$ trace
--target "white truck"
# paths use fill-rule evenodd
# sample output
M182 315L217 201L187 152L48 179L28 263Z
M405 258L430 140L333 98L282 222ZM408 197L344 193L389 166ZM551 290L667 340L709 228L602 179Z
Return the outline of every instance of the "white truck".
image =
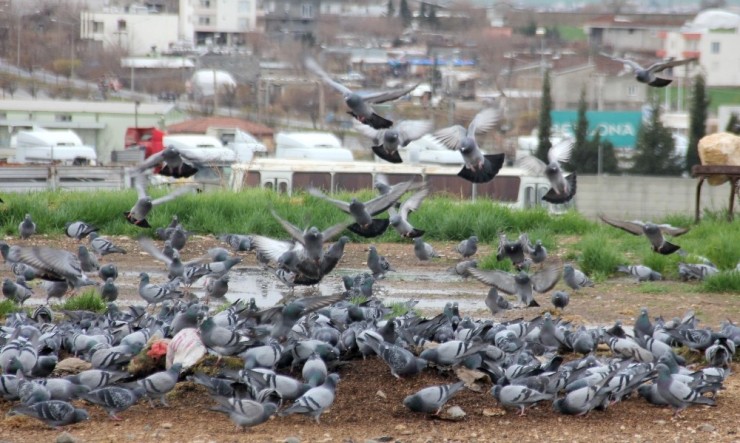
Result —
M342 147L340 140L333 134L326 132L280 132L275 135L276 150L275 157L282 159L297 159L321 161L328 161L351 162L355 160L351 150Z
M248 163L256 156L264 156L267 152L266 146L260 142L252 135L237 128L231 128L209 127L206 131L206 135L213 136L219 139L225 147L234 151L236 163Z
M95 148L84 144L79 136L73 130L49 130L35 126L33 129L21 131L11 137L10 149L4 150L2 157L6 157L10 163L54 163L66 165L94 165L98 159Z

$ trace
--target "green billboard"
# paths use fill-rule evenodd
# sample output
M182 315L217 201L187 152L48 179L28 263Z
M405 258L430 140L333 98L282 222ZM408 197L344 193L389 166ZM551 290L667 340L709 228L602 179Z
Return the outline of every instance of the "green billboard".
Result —
M617 148L634 148L636 141L636 136L642 120L642 115L641 111L587 111L586 116L589 123L589 137L591 137L598 131L602 139L608 140ZM552 124L552 134L560 132L573 136L577 118L577 111L573 110L556 110L551 112Z

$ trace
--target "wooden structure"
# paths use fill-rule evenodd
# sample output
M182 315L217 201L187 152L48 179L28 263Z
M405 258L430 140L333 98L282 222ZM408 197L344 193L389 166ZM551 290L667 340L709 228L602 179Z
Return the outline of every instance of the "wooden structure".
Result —
M695 221L698 223L700 219L700 209L701 189L704 182L707 178L717 176L727 176L730 186L730 192L728 212L728 220L732 221L734 217L734 206L738 185L738 181L740 181L740 166L716 165L696 165L692 167L692 175L699 179L696 190L695 217Z

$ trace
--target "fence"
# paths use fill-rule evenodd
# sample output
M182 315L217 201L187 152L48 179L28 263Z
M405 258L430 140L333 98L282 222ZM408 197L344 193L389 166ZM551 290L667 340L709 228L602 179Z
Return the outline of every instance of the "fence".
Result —
M54 166L41 165L27 166L15 166L3 165L0 169L0 189L4 192L27 192L51 190L87 191L100 190L117 190L126 188L130 180L124 167Z

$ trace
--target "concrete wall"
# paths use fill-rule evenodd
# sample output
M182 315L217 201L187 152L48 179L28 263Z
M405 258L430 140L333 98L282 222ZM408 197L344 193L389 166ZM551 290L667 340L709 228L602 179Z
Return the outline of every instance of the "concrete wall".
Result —
M668 178L641 176L601 176L585 175L578 177L577 193L575 198L577 210L587 217L595 218L600 212L610 216L628 219L640 219L644 221L659 219L667 215L680 214L693 217L694 213L697 179L674 177ZM714 211L727 209L729 205L729 184L711 186L705 182L702 188L701 208L702 212L706 209Z

